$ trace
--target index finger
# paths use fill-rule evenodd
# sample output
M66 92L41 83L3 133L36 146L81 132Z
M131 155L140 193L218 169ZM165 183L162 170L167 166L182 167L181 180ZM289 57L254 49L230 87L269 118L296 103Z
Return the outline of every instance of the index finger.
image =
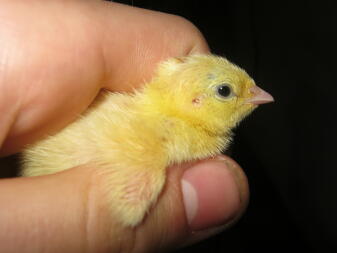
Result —
M90 1L36 1L34 6L26 1L1 3L1 37L7 46L0 51L0 55L7 57L0 84L4 99L0 101L0 115L7 115L0 126L0 154L5 155L20 151L24 146L37 140L48 134L54 133L71 122L88 107L102 87L115 91L128 91L150 79L157 62L170 57L181 56L196 52L208 52L208 47L200 32L189 22L182 18L167 14L136 8L114 3Z

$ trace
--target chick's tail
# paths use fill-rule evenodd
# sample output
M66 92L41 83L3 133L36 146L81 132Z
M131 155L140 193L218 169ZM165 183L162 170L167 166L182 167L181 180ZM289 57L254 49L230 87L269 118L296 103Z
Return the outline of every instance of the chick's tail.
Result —
M135 226L140 224L151 207L156 201L162 190L165 183L165 168L156 168L142 167L138 165L137 168L133 167L115 168L105 170L104 183L103 187L105 196L106 196L114 216L119 218L122 224L128 226Z

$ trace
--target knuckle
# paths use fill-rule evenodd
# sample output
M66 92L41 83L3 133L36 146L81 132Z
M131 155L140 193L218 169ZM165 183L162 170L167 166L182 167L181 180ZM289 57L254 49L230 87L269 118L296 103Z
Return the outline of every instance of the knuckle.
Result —
M175 29L179 30L174 32L176 33L174 34L179 34L180 38L184 40L185 41L187 46L186 49L186 54L199 53L206 53L210 50L209 49L208 45L201 31L189 20L181 16L175 15L171 15L172 20L172 24L174 24Z

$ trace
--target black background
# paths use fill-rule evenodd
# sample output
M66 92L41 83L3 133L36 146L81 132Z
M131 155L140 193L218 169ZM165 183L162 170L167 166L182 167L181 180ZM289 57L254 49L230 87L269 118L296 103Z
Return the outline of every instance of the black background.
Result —
M247 70L259 85L275 97L276 103L262 106L237 129L232 152L233 156L244 168L249 178L251 194L251 202L244 217L234 228L206 241L180 251L187 252L337 252L337 167L333 159L336 154L336 111L337 107L336 98L337 87L336 68L336 50L337 8L333 6L333 1L263 1L241 0L233 1L143 0L117 1L122 3L183 16L193 22L202 32L208 41L213 53L225 56Z
M191 247L178 251L179 253L200 252L267 252L337 252L337 167L334 159L337 154L337 130L336 110L337 76L336 78L337 9L333 5L333 1L264 1L242 0L223 1L161 0L122 0L117 2L180 15L192 21L202 32L208 41L213 53L225 56L245 69L255 80L258 85L272 94L277 102L262 106L243 122L236 131L235 143L232 147L232 155L243 167L249 178L251 194L251 201L247 211L238 224L230 230ZM7 158L8 167L14 167L15 159ZM5 174L8 170L2 170L2 176L12 176Z

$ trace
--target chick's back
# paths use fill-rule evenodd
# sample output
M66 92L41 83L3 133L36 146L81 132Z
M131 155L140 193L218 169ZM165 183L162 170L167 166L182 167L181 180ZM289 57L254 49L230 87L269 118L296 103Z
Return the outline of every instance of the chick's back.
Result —
M22 172L24 176L34 176L54 173L80 165L89 163L98 166L103 166L107 164L120 163L122 159L124 165L138 163L143 164L147 163L146 157L151 156L162 157L163 149L156 139L160 138L159 128L154 126L151 117L144 119L145 115L138 110L133 96L103 91L96 100L89 110L78 119L60 132L53 136L48 137L25 150Z

